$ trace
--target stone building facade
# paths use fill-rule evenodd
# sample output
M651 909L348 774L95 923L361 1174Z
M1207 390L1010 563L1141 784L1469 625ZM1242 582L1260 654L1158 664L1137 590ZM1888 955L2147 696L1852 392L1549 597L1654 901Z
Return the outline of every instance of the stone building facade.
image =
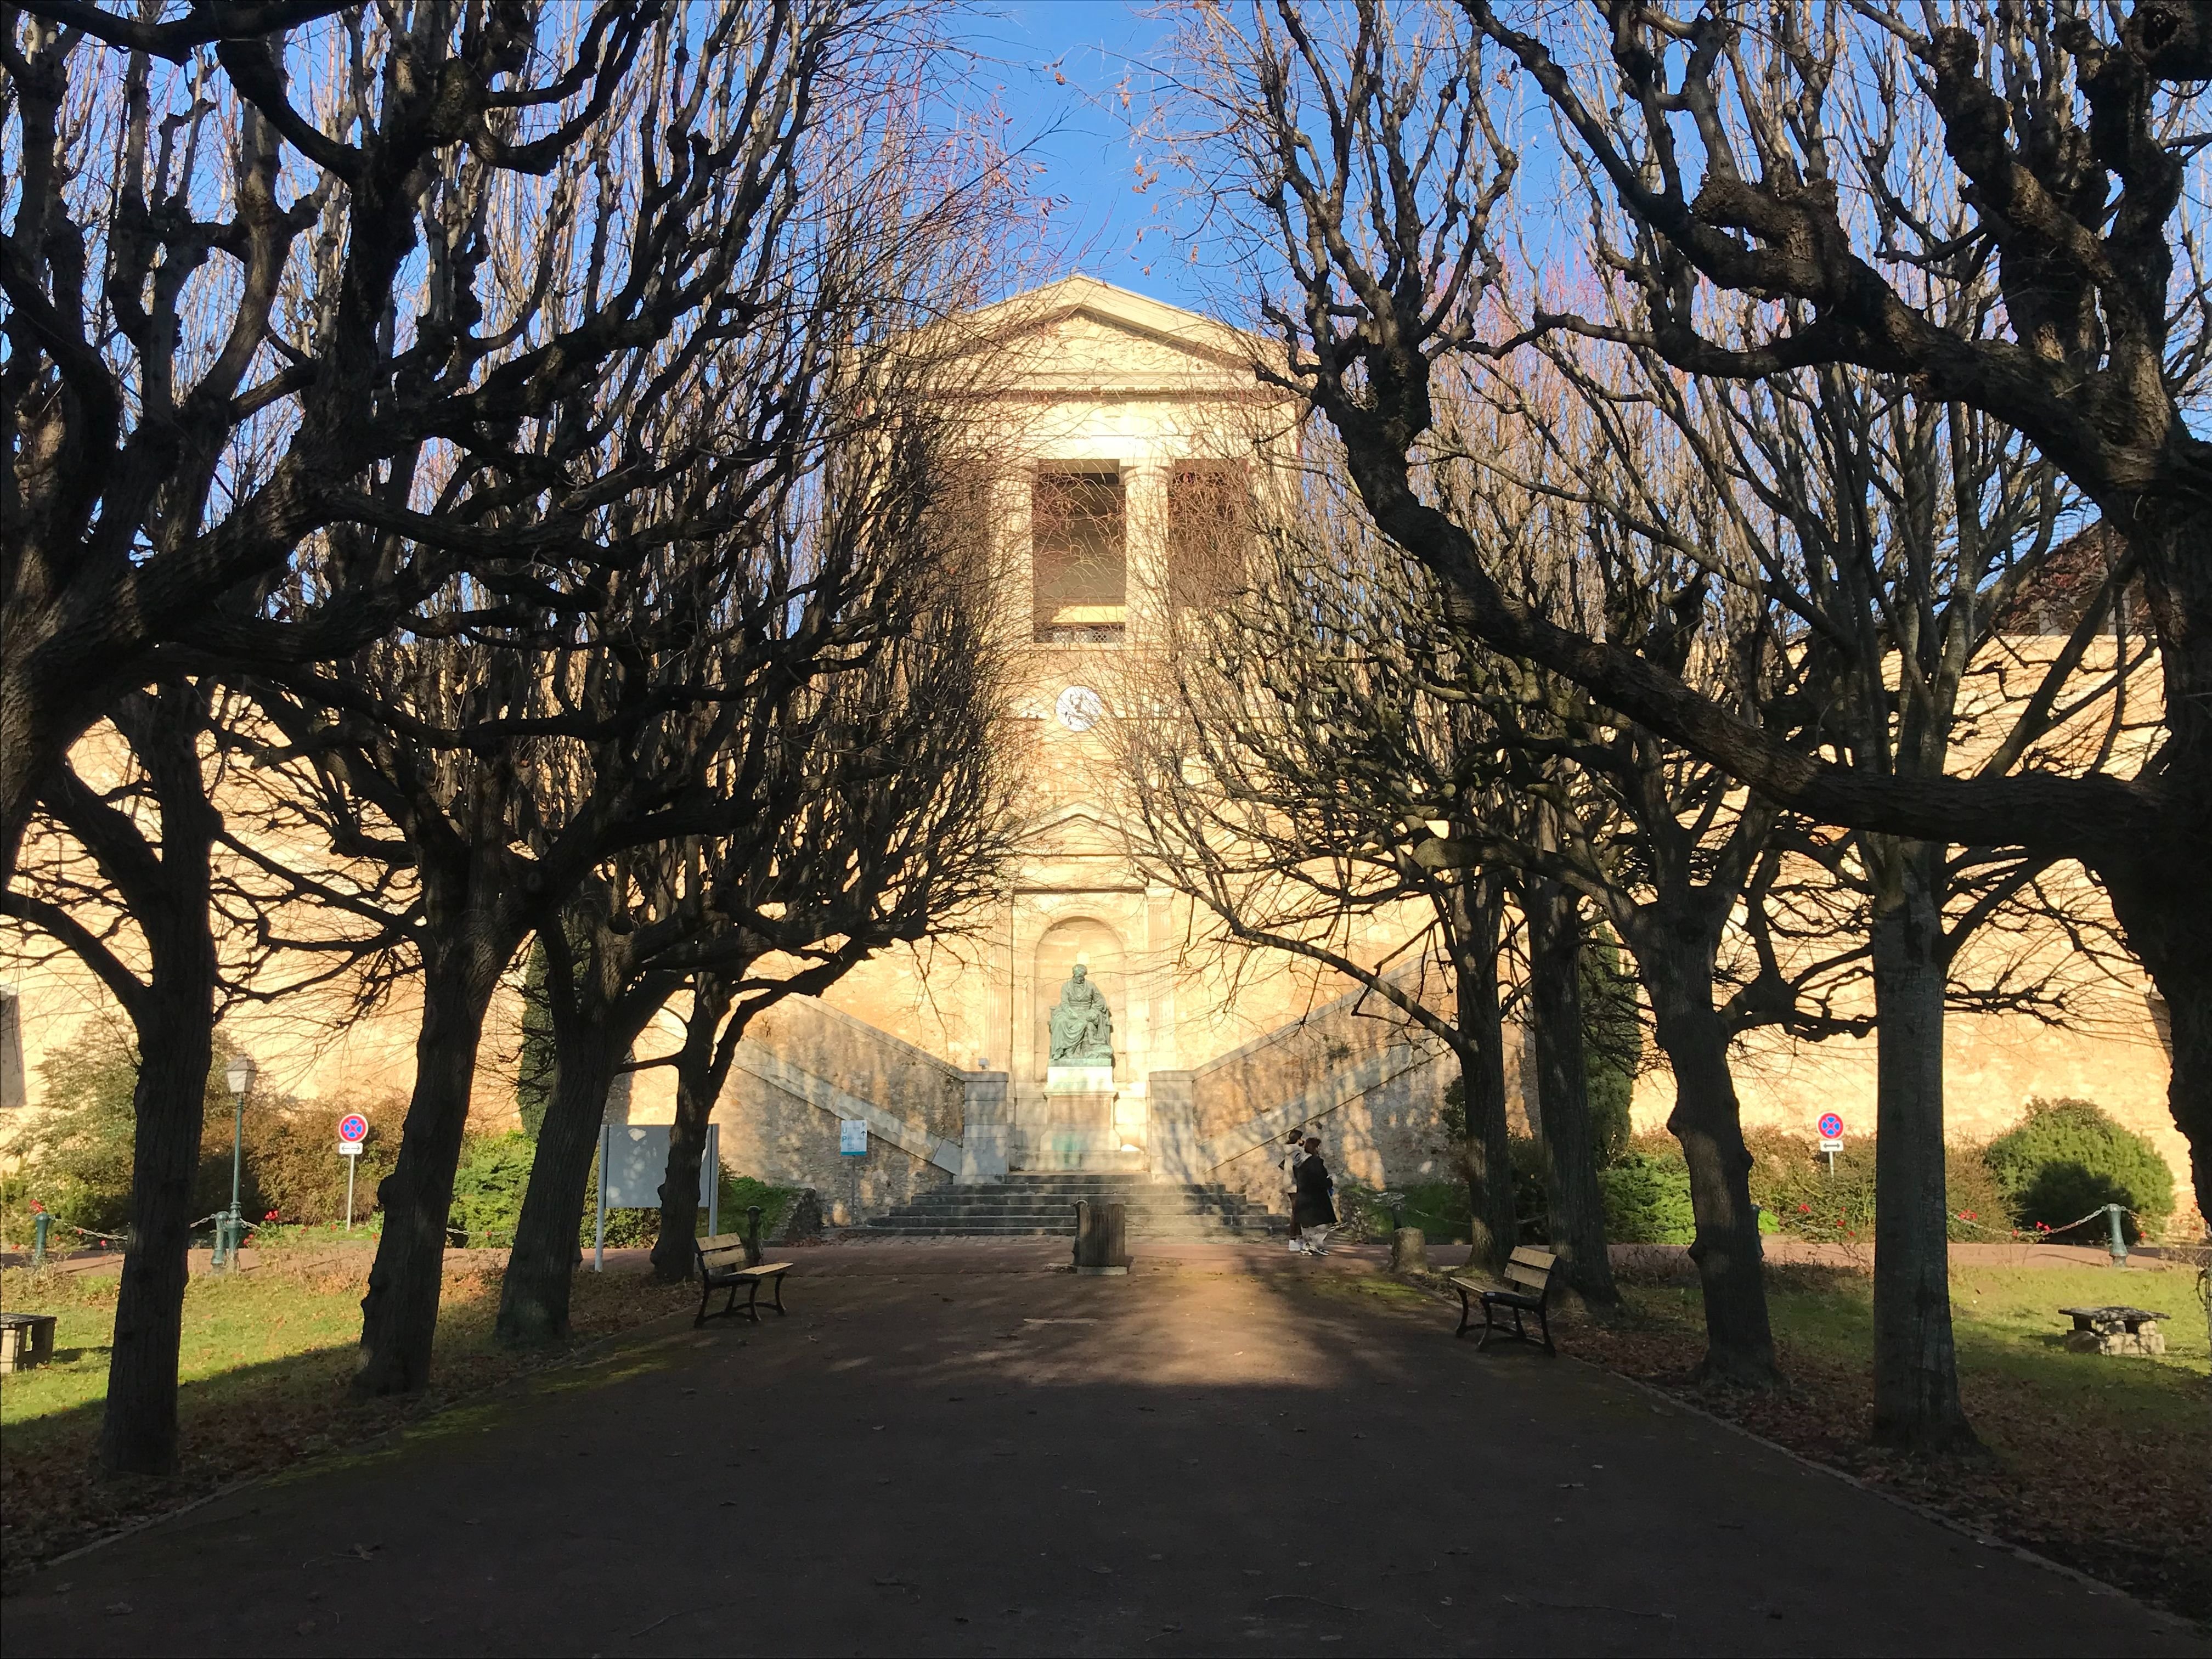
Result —
M1312 1125L1342 1173L1377 1188L1449 1178L1439 1109L1453 1065L1371 994L1307 963L1224 945L1188 900L1144 879L1122 837L1113 725L1176 604L1204 601L1205 572L1185 562L1188 526L1223 489L1258 485L1298 440L1291 410L1255 380L1249 343L1205 319L1079 276L1005 303L985 331L1006 358L976 404L976 444L991 459L988 513L1018 680L1012 743L1030 791L1023 848L996 901L942 936L872 958L819 1000L792 998L755 1020L716 1111L725 1161L746 1174L818 1188L833 1220L873 1215L948 1182L987 1182L1024 1170L1115 1170L1226 1186L1274 1199L1273 1151L1288 1127ZM2179 1176L2188 1162L2164 1103L2168 1066L2142 984L2112 986L2097 1018L2053 1027L2021 1016L1952 1016L1947 1030L1952 1132L1980 1139L2006 1127L2032 1095L2092 1097L2155 1141ZM377 1015L318 1027L301 1006L240 1011L226 1029L261 1057L269 1085L304 1097L404 1104L416 1012L404 986ZM1740 1045L1738 1079L1747 1120L1807 1133L1820 1111L1840 1109L1856 1133L1873 1127L1873 1040L1799 1044L1769 1033ZM62 961L13 970L0 1015L0 1105L37 1101L39 1059L104 1008L98 985ZM1109 1073L1055 1080L1048 1048L1050 1011L1077 963L1105 995L1114 1030ZM511 991L493 1012L479 1073L477 1118L488 1127L511 1119L520 1002ZM649 1122L673 1116L671 1073L647 1069L610 1114ZM1664 1122L1672 1081L1657 1065L1638 1081L1632 1113L1640 1128ZM1392 956L1419 923L1410 915L1371 923L1371 960ZM866 1122L866 1155L840 1152L840 1124ZM667 1015L641 1051L672 1051L678 1031Z

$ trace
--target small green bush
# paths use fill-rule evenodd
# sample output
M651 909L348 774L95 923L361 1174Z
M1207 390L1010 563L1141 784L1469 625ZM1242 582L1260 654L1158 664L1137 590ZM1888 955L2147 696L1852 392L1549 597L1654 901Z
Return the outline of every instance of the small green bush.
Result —
M1659 1152L1632 1148L1598 1174L1604 1197L1607 1238L1615 1243L1688 1243L1695 1236L1687 1167L1679 1151Z
M1985 1161L2010 1203L2013 1220L2025 1230L2061 1229L2109 1203L2124 1204L2132 1213L2123 1221L2130 1241L2140 1236L2139 1221L2157 1231L2174 1209L2172 1173L2148 1140L2121 1126L2099 1106L2082 1099L2031 1100L2022 1124L1989 1144ZM2104 1237L2101 1218L2068 1233L2069 1242L2093 1243Z

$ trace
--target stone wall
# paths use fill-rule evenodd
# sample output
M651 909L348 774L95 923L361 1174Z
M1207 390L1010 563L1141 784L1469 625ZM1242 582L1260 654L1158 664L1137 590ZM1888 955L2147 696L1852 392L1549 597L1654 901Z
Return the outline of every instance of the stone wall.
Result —
M851 1224L908 1201L955 1178L989 1179L1004 1174L1004 1073L964 1073L897 1038L813 999L793 996L757 1018L738 1052L713 1117L722 1127L724 1158L732 1167L775 1183L815 1187L831 1224ZM849 1118L868 1121L868 1152L864 1158L840 1152L840 1122Z
M845 1226L905 1203L952 1180L952 1172L872 1133L866 1158L840 1155L838 1116L748 1071L734 1066L713 1115L720 1130L722 1157L730 1168L775 1184L811 1187L819 1193L826 1222Z
M1324 1155L1339 1177L1376 1188L1449 1178L1441 1121L1443 1091L1457 1073L1447 1053L1371 993L1354 992L1194 1072L1153 1074L1151 1086L1155 1176L1216 1182L1280 1209L1277 1158L1286 1131L1297 1127L1321 1137Z

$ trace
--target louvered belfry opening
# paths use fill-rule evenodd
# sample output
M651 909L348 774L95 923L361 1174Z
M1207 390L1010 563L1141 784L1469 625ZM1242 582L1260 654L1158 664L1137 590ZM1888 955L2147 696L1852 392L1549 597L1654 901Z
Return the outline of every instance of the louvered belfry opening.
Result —
M1032 545L1036 638L1044 643L1121 638L1127 622L1127 520L1124 483L1117 469L1096 467L1042 467L1036 477L1032 503Z

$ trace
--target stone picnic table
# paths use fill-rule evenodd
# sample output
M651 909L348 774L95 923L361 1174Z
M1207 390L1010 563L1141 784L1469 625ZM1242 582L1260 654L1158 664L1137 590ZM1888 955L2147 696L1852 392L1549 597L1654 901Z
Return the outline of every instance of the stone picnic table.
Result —
M2157 1322L2170 1316L2161 1312L2121 1305L2062 1308L2058 1310L2074 1320L2073 1328L2065 1338L2069 1351L2111 1354L2151 1356L2164 1354L2165 1341Z

